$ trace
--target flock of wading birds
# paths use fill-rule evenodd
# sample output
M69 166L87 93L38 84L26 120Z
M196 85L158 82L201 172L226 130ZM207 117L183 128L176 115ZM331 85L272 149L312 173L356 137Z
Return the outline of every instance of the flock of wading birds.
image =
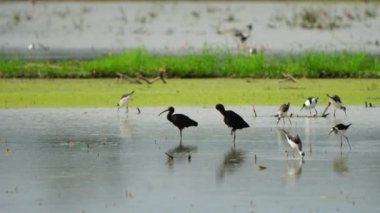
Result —
M231 130L231 135L233 135L233 142L235 148L236 130L241 129L248 128L249 124L238 114L231 110L226 110L222 104L217 104L215 107L222 115L224 118L224 122ZM180 130L180 143L182 143L182 130L187 127L198 126L198 123L187 116L183 114L174 114L174 107L170 107L160 113L160 115L168 111L167 119ZM306 154L302 151L302 142L298 134L293 135L283 129L282 131L287 141L292 149L298 151L298 152L302 159ZM340 135L341 142L340 146L342 150L343 140L344 136L351 151L351 147L348 138L344 135L347 130L351 124L347 124L339 123L330 129L329 135L332 133ZM334 105L334 118L337 109L343 110L346 116L346 107L342 105L342 101L338 95L331 96L327 94L327 96L329 99L329 103L325 110L322 114L322 118L327 116L326 111L330 105ZM287 103L280 106L277 112L277 125L282 118L285 125L285 117L289 120L290 125L292 125L288 112L291 103ZM311 110L314 109L315 111L314 117L316 117L318 113L316 109L317 104L319 99L318 97L310 97L306 99L306 100L301 109L308 109L311 115ZM125 107L128 113L128 103L135 91L122 95L117 106L119 111L120 108ZM137 108L139 113L140 113L139 107Z

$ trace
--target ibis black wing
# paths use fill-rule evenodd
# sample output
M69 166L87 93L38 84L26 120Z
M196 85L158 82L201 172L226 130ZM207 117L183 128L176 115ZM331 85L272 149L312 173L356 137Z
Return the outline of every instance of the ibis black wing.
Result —
M194 126L198 126L198 123L187 116L182 114L174 114L173 116L172 114L171 122L176 126L181 129L182 129L186 127Z
M224 120L227 125L228 126L234 129L241 129L249 127L249 124L245 121L244 120L241 116L234 112L230 110L227 110L224 116Z

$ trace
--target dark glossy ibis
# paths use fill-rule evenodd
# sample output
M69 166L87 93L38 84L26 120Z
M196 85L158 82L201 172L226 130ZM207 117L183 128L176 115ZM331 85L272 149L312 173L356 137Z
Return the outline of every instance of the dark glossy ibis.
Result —
M277 125L281 119L282 118L283 120L284 125L285 123L285 117L287 117L291 125L292 125L291 121L288 115L287 115L290 105L290 103L286 103L288 104L282 104L278 110L278 118Z
M231 133L234 137L233 138L234 146L235 148L236 131L237 129L241 129L249 127L248 123L245 122L241 116L234 112L230 110L225 110L224 106L222 104L218 104L217 103L216 108L224 117L224 121L227 126L231 128L232 128Z
M118 105L117 103L118 110L118 112L120 108L126 106L126 111L128 114L128 103L134 93L134 91L131 92L126 94L123 94L120 99Z
M347 116L346 111L346 107L342 105L342 102L339 96L336 95L332 96L331 96L327 94L328 98L329 98L329 102L334 106L334 118L335 116L336 110L339 109L343 110L346 116Z
M329 136L332 132L333 133L341 136L341 148L342 150L343 141L343 137L345 138L349 146L349 147L351 151L351 147L347 136L344 135L347 130L352 124L345 125L341 123L336 125L330 129Z
M168 112L167 117L167 119L177 127L180 131L180 144L182 144L182 130L187 127L196 126L198 126L198 123L187 116L182 114L173 114L175 110L173 107L169 107L169 108L165 110L158 115L160 115L166 112Z

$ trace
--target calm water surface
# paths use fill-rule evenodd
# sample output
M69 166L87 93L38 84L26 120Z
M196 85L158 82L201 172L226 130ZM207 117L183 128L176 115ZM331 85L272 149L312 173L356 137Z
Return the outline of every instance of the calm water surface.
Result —
M167 121L165 116L156 116L165 108L143 108L139 116L133 107L127 116L123 111L117 114L116 109L14 109L0 110L0 200L1 212L269 212L379 212L380 174L380 124L378 120L380 109L365 109L361 107L349 107L347 118L339 111L336 120L332 118L292 118L293 126L280 124L276 126L276 119L272 117L278 107L256 107L259 117L254 118L251 107L235 107L234 110L242 115L252 128L237 132L236 149L232 149L232 138L219 113L213 108L177 108L176 112L186 114L199 122L199 127L184 129L183 147L179 147L179 131ZM306 155L303 163L296 152L293 157L279 131L283 127L292 132L297 132L303 141ZM340 152L340 137L327 134L336 122L353 123L347 133L352 147L351 152L345 142ZM167 159L165 151L175 156L173 161Z

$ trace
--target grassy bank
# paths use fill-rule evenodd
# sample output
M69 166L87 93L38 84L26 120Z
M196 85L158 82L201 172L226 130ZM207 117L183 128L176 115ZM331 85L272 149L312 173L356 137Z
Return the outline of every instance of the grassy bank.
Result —
M196 78L205 77L243 77L266 78L280 78L283 73L289 73L297 77L320 78L380 78L380 59L376 56L371 55L364 52L336 52L332 53L316 52L308 52L301 55L274 55L268 56L262 53L254 55L233 54L226 51L219 51L205 50L201 53L194 54L176 55L155 54L142 50L132 50L125 53L117 55L110 55L88 60L80 61L76 60L49 62L30 62L14 59L8 60L0 58L0 77L5 78L86 78L115 77L117 73L122 73L131 76L135 76L139 74L149 77L156 76L159 68L166 68L168 77Z
M250 79L169 79L167 84L157 82L151 85L143 84L132 84L111 79L36 79L32 80L24 79L16 79L0 80L0 108L27 107L115 107L118 100L122 94L134 90L135 94L134 99L131 103L132 106L212 106L219 102L229 105L279 105L288 101L295 105L300 106L308 96L320 96L320 104L324 106L327 102L326 93L339 95L345 105L364 105L365 100L380 105L380 79L302 79L298 83L282 82L278 80Z

